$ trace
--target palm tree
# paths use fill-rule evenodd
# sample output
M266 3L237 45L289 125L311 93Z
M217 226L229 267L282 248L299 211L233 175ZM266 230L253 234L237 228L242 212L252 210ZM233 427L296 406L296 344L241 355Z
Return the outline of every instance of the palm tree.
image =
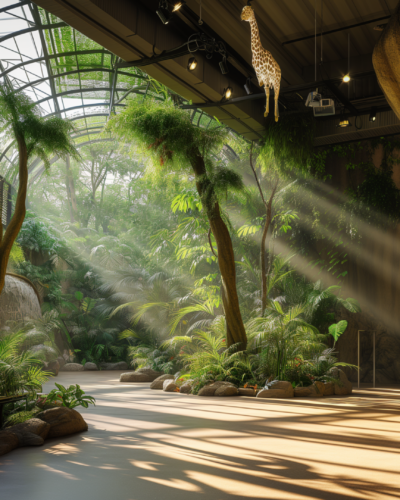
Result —
M222 285L221 289L227 328L227 345L240 344L240 349L246 349L247 339L239 305L236 282L236 271L233 247L229 230L220 210L219 196L229 188L243 190L243 183L240 177L229 169L216 167L212 161L212 152L223 145L226 133L221 127L217 129L203 129L192 124L189 116L185 111L177 109L171 102L159 103L149 101L139 102L135 100L130 103L126 110L109 121L108 129L127 142L136 141L145 146L154 153L154 158L162 166L173 165L176 170L189 169L194 178L199 196L217 245L218 253L218 263L222 278Z
M0 294L4 286L6 270L12 246L18 235L25 217L28 180L28 163L30 158L37 156L42 160L47 168L50 164L49 155L56 155L64 158L69 154L74 157L78 157L78 153L69 135L73 128L69 122L57 117L41 118L38 109L27 96L22 93L14 93L4 84L0 84L0 133L8 134L14 138L18 146L19 158L19 184L14 213L5 233L3 235L3 227L0 216Z

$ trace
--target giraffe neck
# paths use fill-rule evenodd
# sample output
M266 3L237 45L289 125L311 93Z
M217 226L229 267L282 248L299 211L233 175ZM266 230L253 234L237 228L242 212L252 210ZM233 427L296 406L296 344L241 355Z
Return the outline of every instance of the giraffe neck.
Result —
M250 21L251 33L251 40L255 42L260 42L260 38L258 25L255 19L255 18Z

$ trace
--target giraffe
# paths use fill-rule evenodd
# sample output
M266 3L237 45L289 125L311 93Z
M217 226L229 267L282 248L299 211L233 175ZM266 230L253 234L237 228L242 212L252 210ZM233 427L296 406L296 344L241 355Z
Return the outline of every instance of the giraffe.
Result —
M277 122L279 118L278 100L280 91L281 69L269 51L263 48L260 38L259 31L253 8L249 4L243 8L241 15L241 19L250 23L251 31L252 64L255 70L260 88L265 84L266 99L266 109L264 116L268 116L269 110L269 106L270 88L273 87L275 95L275 121Z

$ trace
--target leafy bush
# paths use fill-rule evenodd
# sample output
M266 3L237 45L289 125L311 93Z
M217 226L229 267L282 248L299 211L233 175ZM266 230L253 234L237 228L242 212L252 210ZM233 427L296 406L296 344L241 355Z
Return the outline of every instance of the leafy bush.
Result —
M85 393L78 384L72 385L67 388L60 384L55 383L57 388L52 390L47 396L45 400L46 404L50 404L58 401L62 402L62 406L72 409L78 406L83 406L84 408L88 408L89 404L95 405L95 398L87 395L84 395Z
M8 334L0 338L0 396L10 396L24 392L33 393L41 389L42 384L46 382L51 374L41 370L42 363L35 354L29 350L24 350L23 347L27 339L25 332L19 331L17 332Z

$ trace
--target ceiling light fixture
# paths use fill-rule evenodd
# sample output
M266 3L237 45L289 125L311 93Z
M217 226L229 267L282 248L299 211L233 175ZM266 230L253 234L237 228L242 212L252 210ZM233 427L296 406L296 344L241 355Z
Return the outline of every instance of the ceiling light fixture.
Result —
M253 86L251 80L251 78L248 78L245 83L244 88L247 94L250 95L254 94Z
M171 18L171 14L168 9L168 5L167 0L160 0L159 7L157 11L156 12L163 24L166 25L169 23Z
M351 79L349 74L346 74L343 78L343 82L347 83L350 82Z
M186 0L181 0L174 4L172 11L173 13L178 11L182 6L186 4Z
M197 65L198 64L196 59L194 58L196 57L191 57L188 62L187 69L190 71L194 71L192 70L196 69Z
M341 115L339 124L336 126L342 128L346 128L351 126L351 124L348 118L347 118L343 115Z
M374 106L371 110L369 117L369 121L371 122L375 122L376 120L376 116L377 112L375 107Z
M224 89L224 98L225 100L229 100L232 96L233 92L231 87L226 87L228 88Z

